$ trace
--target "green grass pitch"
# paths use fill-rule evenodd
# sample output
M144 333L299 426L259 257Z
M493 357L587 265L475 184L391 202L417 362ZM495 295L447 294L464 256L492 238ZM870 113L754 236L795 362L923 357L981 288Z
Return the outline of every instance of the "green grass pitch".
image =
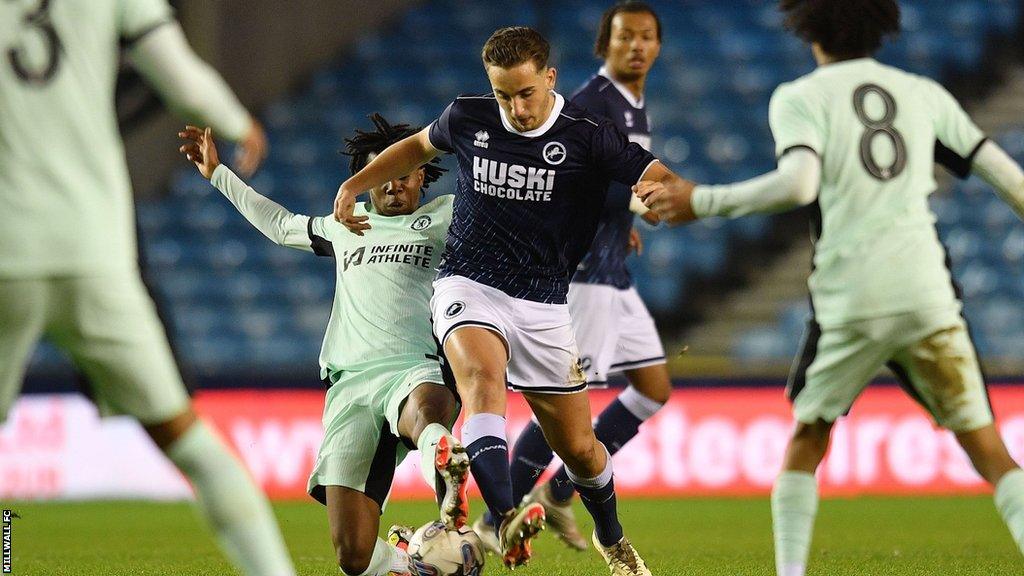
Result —
M823 500L818 517L809 575L995 575L1024 574L1024 561L1015 548L988 496L957 498L870 498ZM22 517L13 521L13 574L46 576L217 575L233 574L190 505L125 502L77 503L18 503L3 503ZM769 507L767 499L692 499L678 500L630 499L619 502L625 528L656 575L773 575ZM313 503L293 502L274 506L300 575L337 576L323 508ZM564 548L548 533L538 539L534 561L514 573L523 575L596 576L608 573L594 550L577 554ZM391 505L382 519L383 529L395 522L421 525L433 515L430 502L402 502ZM500 574L505 570L490 556L484 574ZM474 501L474 512L482 509L480 501Z

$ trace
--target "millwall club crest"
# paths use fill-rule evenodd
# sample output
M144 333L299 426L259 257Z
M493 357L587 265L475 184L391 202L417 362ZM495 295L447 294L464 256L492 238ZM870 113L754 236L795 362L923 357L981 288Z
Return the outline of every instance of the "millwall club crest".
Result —
M431 222L430 216L424 215L417 218L411 225L411 229L415 231L420 231L425 229L430 226Z
M543 157L546 162L552 165L560 165L566 158L567 154L565 146L561 143L556 141L553 141L546 144L543 149L542 154Z
M450 319L462 313L465 309L465 304L460 301L456 301L449 305L445 311L443 316L447 319Z
M634 116L632 112L628 110L624 112L624 121L626 127L631 128L635 126Z

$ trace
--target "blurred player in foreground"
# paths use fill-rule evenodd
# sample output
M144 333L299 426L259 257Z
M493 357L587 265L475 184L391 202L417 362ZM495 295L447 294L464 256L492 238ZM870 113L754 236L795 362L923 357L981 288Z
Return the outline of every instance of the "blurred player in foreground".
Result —
M633 226L635 210L657 224L657 219L631 192L629 186L612 182L592 246L578 265L569 287L568 303L580 355L589 386L606 386L609 374L624 372L630 384L598 417L594 425L595 436L613 455L639 432L639 426L667 402L672 391L662 344L653 320L635 288L625 262L631 249L643 250L639 234ZM649 150L652 137L643 95L646 78L659 53L661 44L661 27L655 11L644 2L623 2L610 7L601 18L594 53L605 61L603 67L571 99L594 115L610 120L630 140ZM568 546L582 550L588 543L578 530L571 505L574 488L563 465L546 484L533 487L554 456L538 423L532 420L517 441L512 454L511 471L514 502L524 498L544 504L548 524ZM474 526L483 537L489 533L479 520Z
M453 217L431 304L435 333L449 359L466 412L462 435L471 459L471 469L492 514L499 522L499 541L504 561L513 567L529 560L531 540L543 526L544 507L534 502L517 510L512 494L506 436L506 384L524 394L552 447L566 464L569 475L596 524L594 538L613 575L644 575L651 574L626 537L618 518L609 451L594 436L585 378L580 367L566 298L571 274L592 241L611 180L629 185L649 180L653 187L691 187L638 145L630 143L610 122L599 120L554 92L556 71L548 65L549 43L530 28L516 27L497 30L483 46L482 61L494 92L457 98L429 128L388 148L340 187L335 206L335 217L356 234L373 233L363 216L352 215L356 196L449 151L457 155L458 181Z
M1024 175L1018 165L982 134L951 95L935 81L877 63L872 57L886 35L899 32L900 12L894 0L823 1L782 0L787 26L810 44L819 69L776 90L770 105L770 121L780 162L776 171L748 181L726 186L699 186L690 194L638 189L646 204L671 223L718 215L731 217L782 210L817 202L820 211L813 269L809 282L814 312L787 389L797 423L772 495L777 572L781 576L802 576L805 572L818 500L815 471L825 455L834 421L848 412L859 393L883 365L890 367L908 393L929 411L937 423L953 432L980 475L995 488L995 503L1019 548L1024 549L1024 474L1010 456L996 429L976 354L961 312L961 304L926 199L936 188L932 170L936 159L963 178L974 172L985 180L1024 219Z
M113 104L121 44L140 73L176 112L210 123L240 145L239 168L252 172L266 154L265 135L217 74L191 51L165 0L0 1L0 122L0 420L5 418L20 389L26 366L38 340L44 336L68 353L91 386L91 394L103 414L118 413L134 416L164 453L192 483L199 507L229 558L247 575L284 576L294 572L269 505L243 467L205 423L197 420L138 267L132 196Z
M431 287L451 219L452 195L443 195L421 206L422 192L444 172L432 161L369 191L371 200L356 207L356 214L365 215L375 228L375 234L356 237L330 217L311 217L293 213L255 191L219 161L211 131L189 126L178 135L188 140L180 149L248 221L275 243L336 259L337 273L335 300L320 355L320 373L328 388L323 417L325 436L309 481L309 493L327 507L332 538L341 570L351 576L407 575L412 569L404 551L378 537L379 520L391 488L394 471L413 446L420 450L421 470L428 485L436 491L442 519L450 528L464 526L468 513L467 487L470 458L449 431L458 413L458 400L443 378L441 362L430 324ZM373 115L375 131L361 132L346 141L353 174L388 146L421 130L404 125L392 125L379 115Z

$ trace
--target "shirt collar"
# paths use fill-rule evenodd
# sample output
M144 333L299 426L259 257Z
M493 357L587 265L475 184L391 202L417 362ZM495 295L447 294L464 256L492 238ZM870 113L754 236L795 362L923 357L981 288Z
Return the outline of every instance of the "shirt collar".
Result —
M598 71L598 75L610 81L611 83L627 101L632 106L637 109L644 108L644 98L637 99L633 93L624 85L612 78L606 67L602 66Z
M513 127L508 118L504 109L499 104L499 112L502 124L507 131L522 136L532 138L542 136L554 125L564 106L564 99L562 95L556 92L552 91L555 101L550 114L546 121L540 126L532 130L523 132L519 131Z

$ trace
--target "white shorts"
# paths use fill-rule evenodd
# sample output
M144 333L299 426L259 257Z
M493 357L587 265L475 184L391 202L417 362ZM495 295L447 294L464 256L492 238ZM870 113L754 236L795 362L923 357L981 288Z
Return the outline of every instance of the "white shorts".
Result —
M571 283L568 296L568 304L584 371L590 386L600 387L607 384L608 375L642 367L666 363L664 349L653 319L635 288L619 289L608 285L577 283Z
M504 340L509 355L507 369L507 384L511 390L561 394L577 392L586 388L586 380L581 369L568 306L563 304L549 304L514 298L495 288L458 276L451 276L435 280L431 308L434 333L442 346L453 332L461 327L474 326L492 330Z

